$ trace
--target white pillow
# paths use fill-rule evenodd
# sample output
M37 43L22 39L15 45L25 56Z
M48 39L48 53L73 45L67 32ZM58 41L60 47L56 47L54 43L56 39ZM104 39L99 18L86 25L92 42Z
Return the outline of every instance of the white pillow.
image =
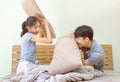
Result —
M49 73L49 74L53 75L63 73L69 72L81 66L82 66L81 57L80 51L77 45L74 36L73 38L73 33L68 33L66 34L65 34L59 37L59 38L55 46L55 48L53 58L50 65L48 66L47 70Z

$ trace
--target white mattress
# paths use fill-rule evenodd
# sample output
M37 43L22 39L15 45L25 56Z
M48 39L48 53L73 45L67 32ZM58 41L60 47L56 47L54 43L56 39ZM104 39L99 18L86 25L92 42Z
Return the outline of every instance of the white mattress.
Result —
M98 77L92 80L88 81L83 81L86 82L120 82L120 72L110 71L105 71L105 75L101 77Z

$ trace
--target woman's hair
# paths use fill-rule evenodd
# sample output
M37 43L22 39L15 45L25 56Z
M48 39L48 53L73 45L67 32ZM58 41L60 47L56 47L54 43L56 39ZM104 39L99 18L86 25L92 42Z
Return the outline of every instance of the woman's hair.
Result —
M93 34L94 35L93 31L91 27L86 25L81 25L83 26L79 26L74 32L74 33L75 38L84 37L82 38L88 37L92 42L93 38Z
M21 37L27 32L28 32L27 26L31 27L36 24L37 20L38 21L40 22L41 25L41 23L38 18L34 16L30 16L26 19L27 20L22 23L22 28Z

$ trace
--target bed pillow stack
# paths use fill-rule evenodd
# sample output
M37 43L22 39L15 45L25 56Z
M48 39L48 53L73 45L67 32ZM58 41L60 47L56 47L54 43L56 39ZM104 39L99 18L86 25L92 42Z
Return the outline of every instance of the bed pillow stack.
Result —
M59 37L59 38L55 46L55 48L53 58L50 65L48 66L47 71L52 75L63 73L66 73L76 69L81 66L82 66L81 57L80 51L75 41L75 39L73 35L73 33L67 33L63 35Z

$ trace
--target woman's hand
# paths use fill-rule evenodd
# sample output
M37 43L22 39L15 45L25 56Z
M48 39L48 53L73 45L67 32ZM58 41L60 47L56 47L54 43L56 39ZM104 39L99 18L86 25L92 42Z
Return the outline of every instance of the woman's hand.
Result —
M43 19L42 21L41 19L41 22L44 26L45 28L48 27L49 22L48 21L47 19Z

